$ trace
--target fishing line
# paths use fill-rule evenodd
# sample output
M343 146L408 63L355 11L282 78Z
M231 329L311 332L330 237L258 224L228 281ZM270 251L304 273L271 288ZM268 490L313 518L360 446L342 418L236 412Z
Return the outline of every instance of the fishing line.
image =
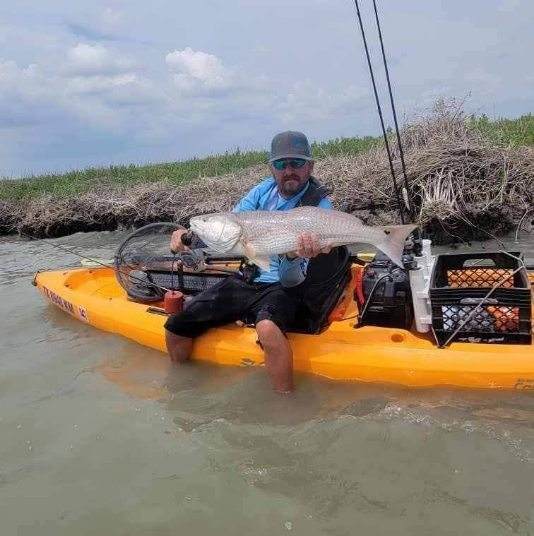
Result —
M23 236L31 240L41 241L45 244L65 252L79 257L92 262L100 266L111 269L133 280L138 283L142 284L149 288L155 288L165 292L172 290L134 275L130 272L126 272L122 270L116 265L110 265L72 250L63 245L45 241L45 239L32 236L24 232L19 230L18 233ZM205 266L202 271L213 271L234 274L235 270L229 269L222 267L215 267ZM171 285L173 288L174 282L174 266L171 266ZM180 275L178 272L179 285L183 286L183 280L180 280ZM172 263L178 262L175 254Z
M505 246L504 242L488 231L480 227L473 223L464 216L458 213L458 217L466 223L476 229L483 232L484 233L488 236L495 240L498 244L503 250L506 249L506 244Z
M41 238L34 237L24 232L19 230L19 234L29 239L41 241L46 244L60 250L79 257L83 259L88 260L103 267L109 268L117 271L123 275L129 277L146 286L156 288L165 291L171 290L166 288L138 277L120 270L120 269L115 266L107 264L74 251L65 246L48 242Z
M526 217L534 210L533 208L528 208L525 212L521 218L517 226L515 234L515 242L518 242L519 238L519 234L521 229L521 227Z
M372 288L366 301L364 305L364 307L358 319L358 325L360 325L361 326L369 305L376 289L381 282L385 279L387 279L391 277L392 276L388 273L379 277Z
M384 274L377 279L368 296L363 309L360 316L358 314L358 326L362 323L368 308L371 302L371 300L378 286L383 280L389 278L391 282L393 279L392 274L397 271L402 270L398 267L392 269L391 272Z
M389 164L390 171L392 176L394 191L398 206L401 223L405 224L404 213L404 204L401 198L393 165L392 156L388 138L385 127L380 100L378 93L373 69L371 61L364 27L362 19L358 0L354 0L356 11L361 33L372 84L374 94L378 112Z
M463 244L469 247L473 246L472 245L470 241L459 235L457 235L450 230L446 224L442 220L438 219L436 219L436 221L440 226L446 234L456 239Z
M18 230L19 234L31 240L41 241L47 245L74 255L84 259L95 263L104 267L111 268L115 267L107 264L79 253L72 250L67 247L60 244L55 244L50 242L46 242L44 238L40 238L32 236L22 231Z
M175 268L176 258L176 254L174 251L172 252L173 258L171 262L171 288L174 288L174 280Z
M455 216L468 225L477 230L482 232L492 239L496 241L499 246L503 249L506 249L506 246L504 242L496 236L488 231L472 222L466 217L460 213ZM474 240L468 240L463 237L452 232L447 226L443 220L439 219L435 219L439 224L445 233L454 238L457 239L464 244L472 248L471 242ZM485 246L480 246L484 249L485 249ZM525 213L521 221L526 215Z

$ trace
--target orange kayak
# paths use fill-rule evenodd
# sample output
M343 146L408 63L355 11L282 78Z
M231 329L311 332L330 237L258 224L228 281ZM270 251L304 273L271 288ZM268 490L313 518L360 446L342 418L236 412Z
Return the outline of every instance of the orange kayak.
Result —
M368 326L355 328L356 306L352 298L352 289L348 289L331 316L331 325L318 335L292 333L288 335L294 352L294 370L317 374L331 379L401 384L409 387L452 386L471 388L514 389L534 389L534 344L482 344L457 342L444 349L437 349L431 334L422 334L395 328ZM80 268L37 273L34 281L44 298L75 318L102 330L115 333L154 349L165 351L164 330L165 314L161 308L130 301L110 268ZM263 354L257 343L255 329L234 325L228 325L208 331L194 342L193 358L226 365L259 366L263 365Z

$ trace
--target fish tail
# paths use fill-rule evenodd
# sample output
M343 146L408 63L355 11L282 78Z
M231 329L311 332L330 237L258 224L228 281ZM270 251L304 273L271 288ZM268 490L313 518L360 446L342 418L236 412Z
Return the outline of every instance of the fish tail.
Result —
M403 268L402 257L406 239L417 226L414 224L406 224L408 225L385 226L380 228L386 233L385 241L375 244L377 248L381 250L385 254L400 267Z

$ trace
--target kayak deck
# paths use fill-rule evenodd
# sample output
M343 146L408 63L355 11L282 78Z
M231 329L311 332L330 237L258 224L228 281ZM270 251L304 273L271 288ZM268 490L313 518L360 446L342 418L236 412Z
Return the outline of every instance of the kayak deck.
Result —
M394 383L412 387L425 387L441 385L476 388L534 389L534 345L455 343L444 349L437 349L431 335L416 333L400 329L369 326L354 329L356 308L348 296L334 314L335 319L325 331L317 335L288 333L293 350L295 370L317 374L331 379ZM74 317L99 329L119 334L148 347L166 352L163 327L167 316L157 307L130 301L116 280L111 268L81 268L69 270L42 272L35 275L35 284L46 299ZM263 353L257 342L255 329L248 327L228 325L209 331L195 340L192 358L229 365L258 366L263 365Z

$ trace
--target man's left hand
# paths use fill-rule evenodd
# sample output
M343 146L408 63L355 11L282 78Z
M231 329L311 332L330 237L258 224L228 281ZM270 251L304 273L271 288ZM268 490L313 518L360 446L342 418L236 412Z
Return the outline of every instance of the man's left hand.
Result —
M322 253L329 253L333 247L329 246L321 246L318 236L316 234L305 232L298 237L298 246L295 252L289 253L286 255L290 258L300 257L307 258L312 258L317 256Z

